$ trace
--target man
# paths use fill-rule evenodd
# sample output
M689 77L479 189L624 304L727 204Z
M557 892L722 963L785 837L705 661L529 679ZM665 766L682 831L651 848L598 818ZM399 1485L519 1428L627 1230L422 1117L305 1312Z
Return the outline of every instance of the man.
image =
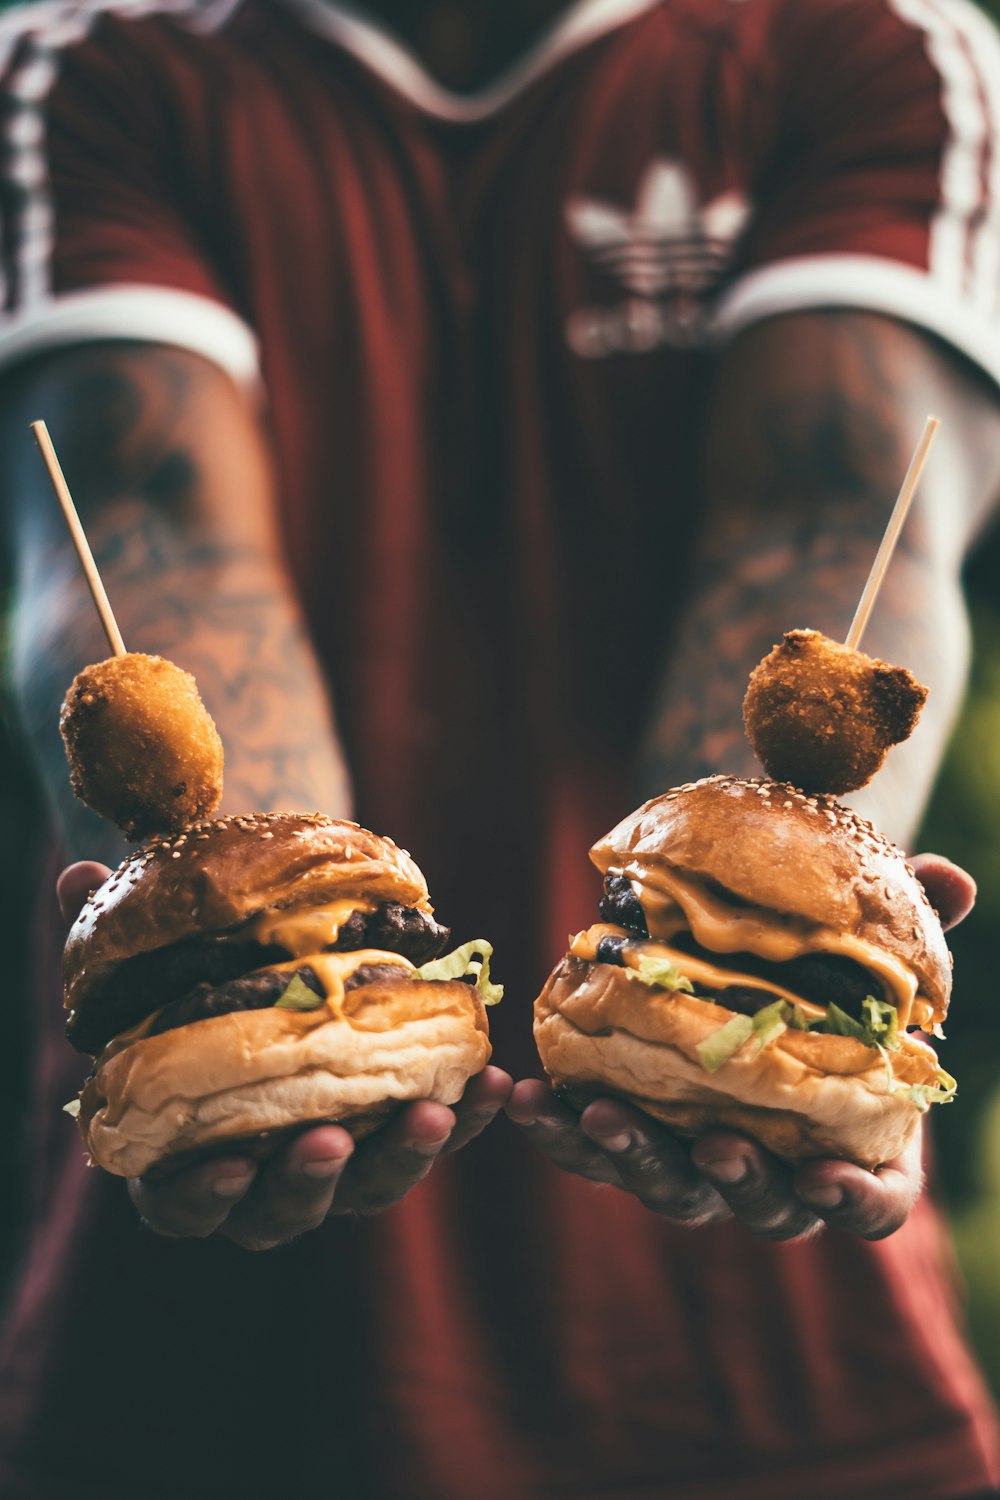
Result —
M130 1191L150 1235L116 1182L86 1172L59 1107L79 1082L45 974L36 1197L3 1360L5 1493L21 1497L330 1494L386 1500L862 1496L930 1500L982 1493L1000 1477L993 1415L957 1330L947 1254L914 1157L871 1173L819 1162L792 1176L747 1140L714 1132L688 1150L620 1104L598 1100L577 1122L536 1078L528 1001L595 901L584 850L641 795L707 770L750 768L737 711L748 668L792 625L844 632L925 412L937 411L943 432L869 640L934 688L921 730L880 777L865 806L900 841L911 834L959 693L966 638L957 580L963 551L997 489L997 38L973 10L932 0L611 0L468 8L379 5L409 33L409 47L367 15L313 0L133 4L64 6L2 22L7 84L5 411L20 589L15 662L25 715L71 856L115 855L105 829L71 802L55 726L60 698L77 666L104 653L23 424L48 417L130 647L160 651L193 670L224 735L228 808L300 806L354 815L413 849L456 936L489 932L509 994L493 1026L499 1068L484 1072L455 1111L422 1102L359 1149L335 1126L306 1133L263 1170L238 1155ZM458 94L433 76L466 88L546 19L554 26L495 82ZM961 878L932 863L924 876L942 905L968 898ZM77 865L60 884L68 916L95 872ZM460 1153L504 1103L536 1153L500 1123Z

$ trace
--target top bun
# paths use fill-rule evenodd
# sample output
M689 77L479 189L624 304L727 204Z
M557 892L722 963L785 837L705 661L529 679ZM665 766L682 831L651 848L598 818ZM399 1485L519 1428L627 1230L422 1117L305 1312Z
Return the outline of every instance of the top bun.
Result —
M425 878L405 850L351 822L305 813L256 813L196 823L179 834L151 840L128 858L88 900L69 933L62 961L66 1007L74 1009L126 959L193 937L208 935L237 926L264 909L308 903L314 906L347 895L394 902L431 912Z
M901 959L917 976L921 992L943 1017L951 990L951 959L937 915L904 855L862 818L827 795L808 795L787 783L727 776L713 776L668 791L629 815L594 846L590 857L603 873L642 865L663 867L713 882L723 898L727 893L753 905L861 939Z

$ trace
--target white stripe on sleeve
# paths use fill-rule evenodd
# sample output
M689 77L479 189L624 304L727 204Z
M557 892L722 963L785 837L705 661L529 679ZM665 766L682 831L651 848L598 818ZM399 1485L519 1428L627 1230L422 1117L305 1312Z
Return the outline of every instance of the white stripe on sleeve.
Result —
M946 295L968 298L990 315L998 304L997 274L1000 261L1000 38L994 25L967 0L887 0L893 12L924 34L928 56L939 74L948 132L941 161L940 203L930 229L930 272Z

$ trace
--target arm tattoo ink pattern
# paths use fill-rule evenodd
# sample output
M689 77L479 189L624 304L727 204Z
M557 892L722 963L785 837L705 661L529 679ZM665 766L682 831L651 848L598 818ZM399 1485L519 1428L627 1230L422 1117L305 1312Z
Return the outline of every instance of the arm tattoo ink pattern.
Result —
M204 449L208 403L221 404L228 449L260 443L226 378L198 358L158 347L101 346L48 365L26 391L33 408L46 410L128 649L165 655L193 673L223 737L226 754L224 810L321 809L344 815L351 805L346 772L336 740L326 690L280 555L270 516L266 459L261 448L256 495L228 493ZM23 718L72 851L87 854L121 848L112 829L72 799L57 725L60 702L74 674L87 662L108 656L108 648L35 455L16 441L25 430L23 394L7 406L8 451L16 453L14 486L20 502L12 521L18 566L13 670ZM249 512L255 506L265 518L255 521Z
M891 324L851 314L828 322L812 317L820 353L810 379L779 379L737 367L735 392L722 381L709 423L697 547L685 608L659 677L640 763L640 792L646 798L679 781L717 771L762 775L743 734L741 706L750 670L791 627L811 627L843 640L888 518L925 406L923 393L909 394ZM891 567L863 647L868 653L910 667L933 691L913 740L893 751L874 785L849 800L902 841L913 832L958 702L969 649L959 583L964 527L954 523L954 501L929 471ZM947 543L940 540L942 507L952 519Z

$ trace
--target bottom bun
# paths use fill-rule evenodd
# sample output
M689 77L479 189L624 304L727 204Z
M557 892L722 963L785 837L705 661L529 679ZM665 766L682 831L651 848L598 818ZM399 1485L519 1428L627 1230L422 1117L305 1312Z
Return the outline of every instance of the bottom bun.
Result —
M230 1013L146 1038L101 1058L81 1094L79 1124L93 1163L114 1174L130 1177L172 1170L215 1148L238 1146L257 1156L269 1155L287 1136L310 1125L337 1122L360 1138L403 1103L424 1098L452 1105L491 1056L486 1016L477 991L467 983L405 981L359 986L336 1001L307 1012L278 1008Z
M655 989L620 967L567 958L558 965L535 1004L535 1036L541 1059L555 1087L580 1106L599 1094L621 1097L684 1136L694 1137L712 1128L732 1129L751 1136L776 1155L790 1162L819 1157L841 1158L871 1168L898 1157L915 1132L923 1111L902 1092L895 1092L884 1055L854 1038L788 1030L758 1052L750 1042L714 1074L702 1067L695 1049L733 1016L730 1010L686 994ZM891 1059L896 1082L933 1083L936 1059L929 1048L908 1037Z

